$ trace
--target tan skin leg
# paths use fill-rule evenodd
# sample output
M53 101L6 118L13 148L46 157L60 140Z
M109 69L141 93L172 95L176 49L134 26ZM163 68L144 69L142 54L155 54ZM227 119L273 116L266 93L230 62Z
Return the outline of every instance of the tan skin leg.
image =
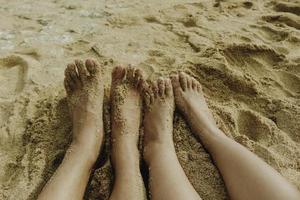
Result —
M83 199L86 186L87 185L92 168L99 154L103 138L102 104L103 100L103 89L101 68L92 60L87 60L85 64L81 61L77 60L74 64L69 64L65 71L65 86L69 108L73 124L73 140L61 164L53 176L43 189L38 198L40 200L55 200L59 199L70 200Z
M173 116L175 104L171 81L170 79L160 79L156 82L153 82L150 87L147 83L143 82L141 87L146 107L144 119L144 158L149 168L149 173L150 195L152 200L164 200L168 199L177 200L199 200L201 199L189 181L177 158L173 141Z
M175 98L176 106L181 110L196 136L200 139L212 157L223 177L230 197L234 200L281 200L285 199L294 200L300 199L300 194L298 190L281 176L281 175L267 164L261 159L241 145L233 140L227 137L222 131L218 129L204 98L199 82L193 78L184 73L180 73L171 77Z
M139 132L141 113L141 98L137 88L138 87L137 83L143 78L140 70L129 67L129 68L116 67L113 71L112 76L112 86L111 91L112 111L111 115L112 127L112 153L111 158L115 173L115 180L113 190L110 199L115 200L121 199L124 200L139 200L146 199L146 194L144 185L140 170L140 157L138 147Z

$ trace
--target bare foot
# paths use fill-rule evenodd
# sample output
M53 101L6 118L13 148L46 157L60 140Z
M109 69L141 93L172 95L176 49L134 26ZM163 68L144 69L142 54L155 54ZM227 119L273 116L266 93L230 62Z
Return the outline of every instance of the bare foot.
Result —
M165 79L161 78L156 81L149 84L144 82L141 87L146 107L144 118L144 151L143 156L149 168L149 177L150 199L201 199L187 178L181 165L180 164L176 154L173 139L173 120L175 105L171 80L169 78Z
M131 67L125 68L117 67L113 70L112 75L111 97L112 103L112 113L111 117L112 125L112 134L113 152L119 150L117 149L122 148L122 151L128 150L136 153L138 145L139 133L140 122L141 114L141 98L137 88L137 84L140 79L142 79L142 75L141 71ZM114 163L117 159L114 157L118 156L112 153ZM124 154L120 156L124 158Z
M111 115L112 129L112 153L111 158L115 173L115 181L113 190L110 200L119 199L146 199L145 190L142 177L140 171L140 157L138 148L139 132L141 116L141 98L137 88L138 88L138 83L142 78L142 74L140 70L130 67L127 68L117 67L112 71L111 100L112 111Z
M73 139L72 143L78 147L86 153L86 156L90 156L90 159L95 160L97 159L103 139L103 122L102 118L103 98L103 89L101 68L97 65L95 61L87 59L85 65L81 60L76 60L74 64L69 64L65 71L65 78L64 82L67 95L68 104L73 124Z
M178 73L180 74L172 75L171 78L174 92L175 96L175 101L176 105L186 118L195 134L201 138L202 134L208 134L212 132L211 130L217 129L216 123L209 108L208 107L205 99L203 95L202 89L200 84L197 80L183 72Z
M156 153L163 152L161 153L172 151L175 155L175 151L173 141L173 116L175 107L173 91L171 81L170 79L166 79L160 78L157 82L152 82L151 85L144 82L142 85L144 99L146 104L146 108L144 118L144 158L146 162L150 162L151 157Z

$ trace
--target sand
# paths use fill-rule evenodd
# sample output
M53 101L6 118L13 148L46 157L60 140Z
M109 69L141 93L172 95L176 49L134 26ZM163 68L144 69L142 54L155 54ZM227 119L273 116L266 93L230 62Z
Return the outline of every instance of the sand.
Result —
M295 0L285 1L256 0L252 1L234 0L199 1L185 0L150 0L134 0L130 1L114 0L107 1L93 0L86 1L64 0L40 1L34 0L12 1L0 0L0 169L0 199L15 200L34 199L61 161L71 138L71 126L63 86L64 67L75 58L93 58L105 65L105 119L106 141L103 153L93 174L86 192L86 199L107 199L112 188L113 173L109 159L110 149L109 93L111 69L118 64L131 64L143 70L152 79L162 76L167 76L171 71L182 70L190 74L201 82L210 107L221 128L226 134L242 144L266 161L300 189L300 2ZM174 124L174 138L178 157L188 177L202 198L208 200L228 199L223 181L217 169L203 147L195 138L181 115L176 113ZM141 170L146 173L144 164Z

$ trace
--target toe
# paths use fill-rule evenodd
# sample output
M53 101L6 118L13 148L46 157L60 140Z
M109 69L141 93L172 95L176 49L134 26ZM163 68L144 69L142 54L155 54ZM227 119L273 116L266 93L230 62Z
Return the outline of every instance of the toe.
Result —
M197 90L197 87L198 83L196 79L194 77L192 80L192 88L193 90Z
M146 105L146 106L150 106L153 101L153 93L151 96L151 93L144 93L143 96L144 101Z
M98 73L99 73L99 67L97 63L95 63L97 62L91 59L87 59L85 63L86 68L89 73L89 75L93 77L94 76Z
M200 83L198 81L197 90L198 92L202 92L202 87Z
M158 93L160 97L164 97L165 93L165 82L163 78L161 77L157 80L158 92Z
M195 79L193 77L193 90L200 92L202 92L202 87L200 83Z
M71 79L66 77L64 80L64 85L67 95L70 95L71 94L73 90L74 84L73 84Z
M149 87L147 94L148 92L150 99L150 104L154 102L155 98L155 91L157 90L154 90L153 85L155 85L152 81L148 81Z
M165 81L165 88L166 96L169 97L173 95L173 90L171 81L168 77Z
M188 75L186 75L187 79L187 89L192 89L192 85L193 77L192 77Z
M124 68L120 66L117 66L113 69L112 74L112 82L115 83L121 82L124 78L125 74L125 70Z
M179 75L179 79L181 87L184 91L187 89L187 76L184 72L180 72Z
M175 92L178 92L182 90L181 85L180 87L179 75L178 74L174 74L169 78L171 78L172 86Z
M142 81L141 79L140 88L141 89L139 89L142 95L147 106L149 106L151 103L151 98L153 98L153 93L148 83L143 79Z
M75 60L75 64L77 68L79 77L82 82L84 82L87 78L87 71L86 67L85 67L83 62L80 60Z
M68 64L65 70L65 78L70 79L72 79L71 74L71 69Z
M147 83L143 77L140 79L139 80L137 84L138 91L142 94L146 92L149 88L149 84Z
M78 86L82 85L81 84L79 77L76 71L76 67L75 64L68 64L68 65L65 71L66 77L68 77L73 80L74 83Z
M156 97L157 99L159 92L158 85L156 81L152 81L154 82L151 82L152 86L152 91L155 99Z
M134 77L134 75L135 69L132 67L130 66L126 68L126 79L130 81L133 81Z
M143 75L141 70L140 69L136 69L134 72L134 85L137 87L139 87L139 85L142 79L143 79Z

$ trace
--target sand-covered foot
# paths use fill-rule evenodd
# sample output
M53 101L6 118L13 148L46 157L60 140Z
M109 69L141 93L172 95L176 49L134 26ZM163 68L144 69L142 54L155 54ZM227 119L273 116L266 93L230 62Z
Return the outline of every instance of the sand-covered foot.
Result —
M116 67L112 73L111 96L111 114L112 132L111 136L112 140L112 150L111 159L115 175L115 179L113 191L110 198L111 200L120 199L130 199L135 200L146 199L146 194L140 170L140 156L138 148L139 132L141 116L141 99L140 94L138 91L138 82L143 78L140 70L130 67L125 68L121 67Z
M143 95L146 106L144 118L144 159L149 163L151 159L155 154L160 153L165 153L170 152L175 153L173 141L173 118L175 106L172 85L170 79L165 79L161 78L154 82L150 83L150 85L146 83L142 84Z
M175 97L175 101L176 105L183 114L193 130L201 139L201 134L205 134L217 128L216 123L209 108L208 107L205 98L203 94L201 85L197 80L183 72L178 73L180 74L175 74L171 76L172 83Z
M89 59L84 63L77 59L74 64L69 64L65 71L65 78L64 82L67 95L68 104L73 124L73 139L72 143L86 153L86 157L90 156L91 159L96 160L99 153L103 138L103 121L102 117L103 101L103 95L102 70L100 66L94 61Z
M139 159L138 146L139 132L141 116L141 99L140 94L138 90L138 83L141 78L142 80L142 72L139 70L131 67L125 68L119 66L114 69L112 73L111 98L111 105L112 111L111 115L112 129L112 159L115 168L121 166L125 163L125 165L129 164L132 160L136 163Z

